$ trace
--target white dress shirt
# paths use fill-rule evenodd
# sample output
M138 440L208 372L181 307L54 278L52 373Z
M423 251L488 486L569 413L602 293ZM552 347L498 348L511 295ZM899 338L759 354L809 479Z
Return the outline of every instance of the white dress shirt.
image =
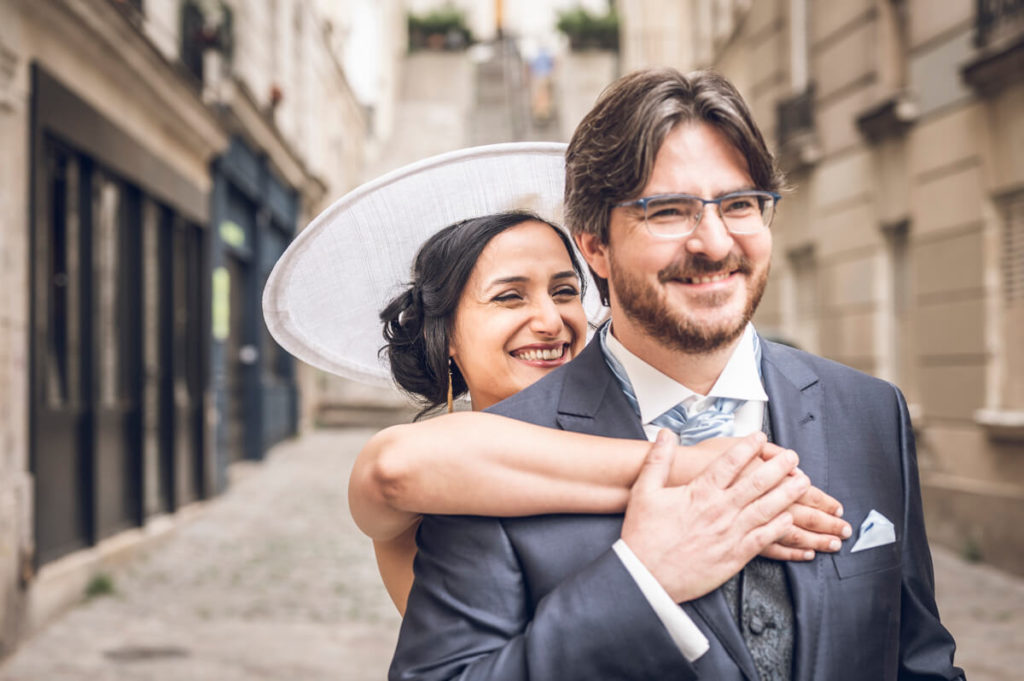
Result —
M683 404L690 416L710 408L718 397L745 400L734 412L734 436L742 436L761 430L767 399L755 358L753 325L748 323L728 362L708 395L700 395L662 373L628 350L609 332L606 337L606 348L622 365L635 393L645 433L652 442L660 429L649 422L678 404ZM673 600L623 540L619 538L613 548L687 660L692 662L702 656L709 648L708 640L691 619Z

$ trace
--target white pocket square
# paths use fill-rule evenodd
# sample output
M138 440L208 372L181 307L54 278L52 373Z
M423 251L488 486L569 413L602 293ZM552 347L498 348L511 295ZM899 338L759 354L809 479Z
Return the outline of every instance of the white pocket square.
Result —
M893 523L880 513L872 509L861 525L858 538L851 550L852 553L888 544L895 542L895 532Z

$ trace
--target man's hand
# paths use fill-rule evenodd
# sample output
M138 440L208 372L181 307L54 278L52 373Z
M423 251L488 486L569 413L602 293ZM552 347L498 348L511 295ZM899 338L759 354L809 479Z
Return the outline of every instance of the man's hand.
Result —
M674 450L675 438L670 431L662 430L659 434L632 489L622 528L622 539L673 599L680 603L701 597L721 585L760 552L792 530L793 516L787 509L807 492L810 483L807 476L797 471L797 453L787 450L765 462L758 457L767 440L760 431L744 438L720 456L689 484L677 487L666 487Z
M816 551L835 552L841 548L841 542L851 536L852 532L850 525L841 518L843 509L840 502L815 486L811 486L788 510L793 515L793 526L783 537L760 552L761 556L772 559L790 561L805 561L813 559ZM762 459L768 460L786 451L777 445L767 442L761 452Z

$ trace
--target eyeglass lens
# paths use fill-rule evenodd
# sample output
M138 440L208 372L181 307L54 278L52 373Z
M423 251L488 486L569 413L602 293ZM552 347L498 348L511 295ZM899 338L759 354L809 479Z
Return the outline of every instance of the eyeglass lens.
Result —
M698 198L682 195L668 196L649 199L646 204L645 218L651 233L668 236L684 235L693 231L700 222L704 210L718 209L727 229L731 232L740 234L758 232L771 223L775 201L770 194L755 192L740 193L724 198L716 205L707 206Z

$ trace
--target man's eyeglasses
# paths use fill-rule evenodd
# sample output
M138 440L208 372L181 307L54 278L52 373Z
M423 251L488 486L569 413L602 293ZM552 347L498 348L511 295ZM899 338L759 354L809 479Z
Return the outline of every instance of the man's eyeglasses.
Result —
M778 193L756 190L730 193L715 199L706 199L686 194L663 194L617 203L615 207L639 207L643 212L645 224L653 236L663 238L681 238L689 235L697 228L704 214L705 207L709 204L715 204L722 221L729 232L735 234L750 234L759 232L771 224L777 203L782 199Z

